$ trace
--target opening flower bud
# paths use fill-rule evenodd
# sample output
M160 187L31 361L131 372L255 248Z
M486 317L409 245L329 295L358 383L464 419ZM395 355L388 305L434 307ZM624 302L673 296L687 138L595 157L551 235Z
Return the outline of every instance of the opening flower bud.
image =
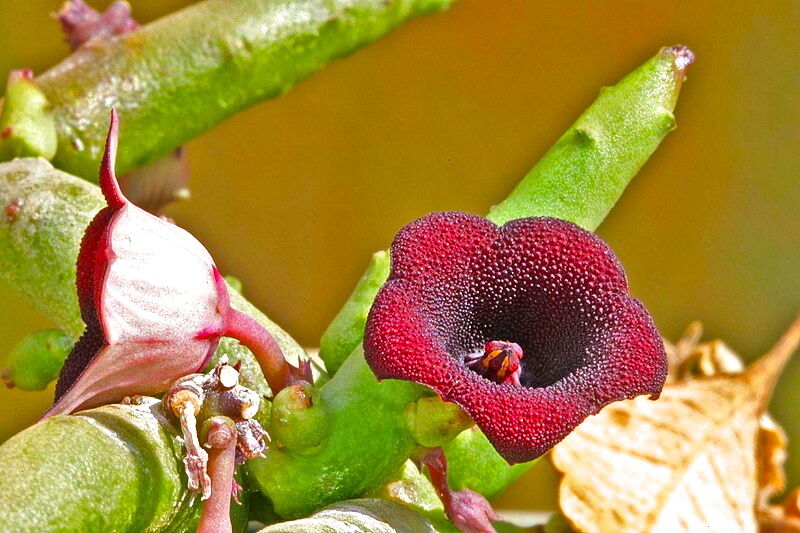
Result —
M318 446L328 434L329 424L328 412L317 389L313 385L303 382L299 382L282 390L273 400L270 421L270 435L284 447L293 451L312 451L314 447Z
M230 307L227 288L208 251L188 232L130 203L120 190L114 171L118 133L117 113L113 112L99 182L108 205L97 214L87 229L82 242L77 265L77 286L80 307L86 330L66 360L56 387L56 403L45 416L74 411L121 400L125 396L138 394L147 395L162 392L181 376L202 370L211 358L222 336L235 337L254 353L274 393L290 382L292 367L286 363L280 348L270 334L253 319ZM221 378L227 383L235 382L232 372Z

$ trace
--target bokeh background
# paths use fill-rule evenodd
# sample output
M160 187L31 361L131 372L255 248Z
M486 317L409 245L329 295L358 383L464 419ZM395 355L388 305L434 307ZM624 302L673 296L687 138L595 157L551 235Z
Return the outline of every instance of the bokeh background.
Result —
M242 279L247 296L303 343L311 347L349 293L374 250L385 248L401 225L431 211L457 209L481 214L502 198L605 86L614 83L665 45L686 43L698 54L676 110L678 129L667 138L599 231L625 263L634 294L646 303L665 337L676 339L691 320L702 320L709 338L722 338L749 360L765 352L788 324L800 305L800 197L798 153L800 146L800 4L796 0L656 2L608 1L461 0L445 13L413 21L382 40L324 69L279 99L255 106L189 143L192 200L170 208L167 213L205 242L224 271ZM59 8L58 0L0 0L0 78L10 68L31 67L40 73L69 53L51 13ZM788 471L792 485L800 484L800 354L782 378L771 408L793 439ZM51 326L48 321L5 287L0 287L0 358L26 333ZM0 442L34 421L50 402L53 392L29 393L0 389ZM499 499L501 508L554 506L554 475L544 462ZM186 0L132 0L134 15L143 23L186 5ZM89 1L95 8L106 8L107 1Z

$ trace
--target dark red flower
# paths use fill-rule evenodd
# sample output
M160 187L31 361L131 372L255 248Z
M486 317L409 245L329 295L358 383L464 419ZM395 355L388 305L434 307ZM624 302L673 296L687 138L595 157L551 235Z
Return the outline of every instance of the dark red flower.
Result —
M625 272L610 248L596 236L568 222L550 218L518 219L499 227L481 217L456 212L432 214L411 223L398 233L392 246L392 269L388 280L379 293L369 315L364 344L366 359L378 378L405 379L429 386L445 400L459 404L473 419L508 462L527 462L545 453L587 417L611 402L643 394L658 395L665 379L667 366L663 345L650 316L640 302L629 297Z

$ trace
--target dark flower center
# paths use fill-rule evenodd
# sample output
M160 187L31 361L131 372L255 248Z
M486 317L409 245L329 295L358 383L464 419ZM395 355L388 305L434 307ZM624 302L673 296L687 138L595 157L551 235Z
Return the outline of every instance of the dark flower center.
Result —
M521 365L520 361L523 356L523 350L518 344L507 341L489 341L485 346L483 353L469 354L465 359L465 364L474 371L484 377L499 384L512 384L520 387Z

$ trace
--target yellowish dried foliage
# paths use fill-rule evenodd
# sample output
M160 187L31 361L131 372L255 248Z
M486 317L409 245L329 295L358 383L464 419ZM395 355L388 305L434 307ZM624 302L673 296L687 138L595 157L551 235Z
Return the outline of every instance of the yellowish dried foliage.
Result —
M762 507L758 512L758 517L760 529L760 533L800 533L800 489L794 489L787 497L783 505L773 505Z
M590 533L638 532L673 533L700 531L753 532L759 529L758 511L765 509L767 499L784 488L785 480L782 466L786 452L786 439L782 429L765 413L771 394L782 369L800 342L800 321L799 317L788 331L768 354L746 368L738 357L721 341L698 344L701 333L699 324L691 325L683 339L674 345L666 344L670 362L670 377L658 401L642 397L609 405L597 415L589 418L553 450L552 459L555 466L563 475L559 490L560 509L574 529Z

